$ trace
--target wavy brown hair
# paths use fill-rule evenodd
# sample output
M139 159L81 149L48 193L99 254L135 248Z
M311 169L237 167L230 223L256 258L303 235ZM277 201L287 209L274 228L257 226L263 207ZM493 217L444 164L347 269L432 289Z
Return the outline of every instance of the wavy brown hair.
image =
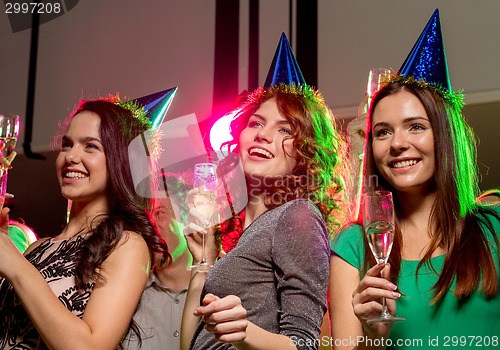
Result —
M307 85L295 86L280 85L271 87L267 89L259 88L249 95L243 105L236 110L234 119L231 124L231 134L234 140L229 142L229 146L234 147L233 152L239 152L239 136L247 124L249 119L266 100L275 99L279 111L287 120L290 124L293 134L285 138L293 140L293 145L297 152L296 163L291 175L276 180L274 184L265 189L265 204L267 208L275 208L291 200L301 198L307 198L318 207L331 233L339 227L343 219L344 191L343 167L345 166L346 146L344 138L336 129L336 122L331 112L320 93Z
M378 170L373 157L372 142L371 116L378 103L384 98L405 91L417 97L424 107L433 130L435 164L434 185L436 193L436 199L431 211L429 229L432 234L430 246L417 268L429 263L433 253L437 248L443 248L445 252L445 263L438 280L433 287L434 295L432 302L439 302L451 286L452 282L456 279L456 287L453 293L460 299L465 299L478 288L488 296L496 295L498 285L497 273L489 240L480 225L484 225L486 231L490 231L498 249L499 243L491 222L492 218L500 219L493 210L477 204L475 200L478 193L478 183L476 157L476 137L458 107L446 101L437 93L416 84L406 84L399 82L393 82L385 86L374 96L368 116L364 183L365 191L384 190L394 191L393 187L385 180ZM391 279L397 280L402 259L402 234L398 223L399 211L399 204L395 195L396 227L394 243L389 260L391 267ZM365 238L365 254L364 271L375 263Z

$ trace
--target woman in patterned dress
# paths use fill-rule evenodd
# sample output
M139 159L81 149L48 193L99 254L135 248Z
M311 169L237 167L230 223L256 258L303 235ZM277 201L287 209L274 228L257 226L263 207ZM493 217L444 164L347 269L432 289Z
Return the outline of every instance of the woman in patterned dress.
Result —
M147 118L137 118L132 111L108 100L101 100L83 101L70 118L65 134L61 139L60 148L56 161L57 176L63 196L72 201L72 205L68 223L60 233L50 238L41 239L31 245L23 257L6 235L8 226L8 208L2 209L0 217L0 281L0 349L115 349L131 325L131 319L146 283L154 251L168 256L166 245L154 230L145 212L145 200L137 195L134 189L128 157L128 145L132 139L147 129Z

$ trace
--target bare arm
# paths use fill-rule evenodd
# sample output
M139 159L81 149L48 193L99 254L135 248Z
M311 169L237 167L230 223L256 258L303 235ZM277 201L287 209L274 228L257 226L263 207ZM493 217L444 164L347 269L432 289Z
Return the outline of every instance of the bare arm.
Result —
M297 349L292 340L288 337L284 335L277 334L266 331L263 329L248 321L248 326L246 331L247 335L245 339L241 342L234 344L237 349L244 350L258 350L262 349L275 350L282 350Z
M331 350L330 344L331 336L331 330L330 313L331 312L327 311L324 316L323 322L321 326L321 330L319 338L320 342L319 350ZM327 339L326 343L325 341L324 343L323 339Z
M334 350L353 349L352 343L350 340L359 336L363 336L363 331L362 326L358 319L354 313L352 303L352 295L359 283L359 273L357 269L346 262L338 256L333 255L330 260L330 313L332 329L331 334L336 344L346 344L343 346L336 346Z
M4 260L10 260L8 256L3 256L0 263L0 271L10 280L32 321L49 348L54 349L115 349L128 328L131 319L147 281L149 265L149 254L146 244L142 238L135 233L127 232L124 238L102 265L105 281L96 284L89 299L84 315L81 319L70 312L58 299L37 269L33 266L20 254L6 264ZM2 253L11 252L1 236ZM15 268L10 268L7 264L14 264Z
M192 271L189 287L186 297L183 312L181 324L181 337L180 346L181 350L188 350L192 338L200 321L200 316L194 316L194 310L200 306L200 299L206 276L206 273L200 272L199 273Z
M380 297L386 297L390 313L395 314L395 299L399 298L399 294L394 292L396 286L379 277L384 265L376 265L370 269L360 282L358 270L338 256L334 255L331 259L330 272L330 308L332 323L332 338L341 346L335 346L334 350L353 349L385 349L385 347L375 348L366 346L366 339L373 339L388 338L392 326L381 323L369 325L365 321L380 315L383 306L379 303Z
M201 260L201 251L202 247L201 240L201 234L205 234L205 240L206 244L205 249L207 262L211 265L215 264L215 260L219 254L219 246L215 240L214 231L212 228L205 229L197 223L204 223L208 225L207 219L197 209L193 208L190 211L189 221L184 230L184 234L190 251L193 257L193 264L198 264ZM181 350L188 350L192 338L200 321L200 315L194 315L194 310L200 306L200 300L207 273L205 272L199 272L196 270L192 270L188 291L186 296L181 323L181 337L180 346Z

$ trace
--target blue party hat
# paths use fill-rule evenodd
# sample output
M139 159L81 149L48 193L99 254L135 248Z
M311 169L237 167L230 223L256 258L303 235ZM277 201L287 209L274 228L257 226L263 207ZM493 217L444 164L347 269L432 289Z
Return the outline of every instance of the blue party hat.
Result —
M156 130L160 125L163 121L177 91L178 87L174 87L169 89L161 91L148 95L138 98L133 100L141 107L143 107L146 112L146 117L150 120L151 124L151 129Z
M417 81L424 81L428 84L433 86L439 89L443 89L448 92L452 92L452 89L449 77L445 51L440 22L438 9L436 9L411 51L398 72L402 77L407 78L411 77Z
M282 33L279 43L270 68L264 86L266 89L272 86L277 86L281 84L288 85L294 84L298 86L301 85L305 85L306 83L286 36L285 33Z

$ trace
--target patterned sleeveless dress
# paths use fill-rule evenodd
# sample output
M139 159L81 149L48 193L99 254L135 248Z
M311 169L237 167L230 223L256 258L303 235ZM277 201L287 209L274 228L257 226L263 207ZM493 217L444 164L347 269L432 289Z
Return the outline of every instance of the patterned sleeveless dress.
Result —
M38 269L47 282L54 293L67 309L77 316L82 317L95 283L87 284L84 291L78 292L75 285L75 279L76 257L84 240L83 235L64 240L47 239L25 257ZM47 348L31 321L9 281L0 277L0 349L47 349Z

